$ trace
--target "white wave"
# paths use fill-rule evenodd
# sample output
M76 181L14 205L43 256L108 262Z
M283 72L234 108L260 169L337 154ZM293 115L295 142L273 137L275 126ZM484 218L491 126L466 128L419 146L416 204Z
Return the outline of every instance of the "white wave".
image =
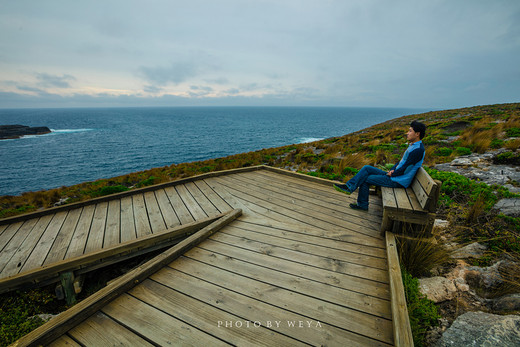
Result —
M82 132L91 131L95 129L87 128L82 128L80 129L50 129L52 133L69 133Z
M312 142L319 141L323 140L325 138L318 138L306 137L304 138L300 138L297 143L301 144L304 143L308 143Z

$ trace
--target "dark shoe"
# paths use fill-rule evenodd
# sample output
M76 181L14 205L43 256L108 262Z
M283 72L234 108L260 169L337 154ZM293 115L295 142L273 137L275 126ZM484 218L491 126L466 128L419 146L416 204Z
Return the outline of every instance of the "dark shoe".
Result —
M338 190L339 190L349 195L354 191L351 191L349 187L345 184L334 184L334 187Z
M356 203L357 204L351 203L349 204L350 208L357 210L368 211L368 207L366 208L364 208L360 206Z

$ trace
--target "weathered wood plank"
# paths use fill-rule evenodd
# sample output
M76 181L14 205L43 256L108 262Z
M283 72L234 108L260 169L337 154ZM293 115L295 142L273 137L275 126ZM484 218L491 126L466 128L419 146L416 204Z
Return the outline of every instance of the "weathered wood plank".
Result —
M68 249L65 258L70 258L82 255L84 251L91 225L95 210L95 205L86 205L83 209L75 231Z
M162 214L164 220L168 228L172 228L181 224L181 223L176 214L168 198L164 189L160 189L155 192L156 198Z
M18 222L23 224L18 230L16 234L10 240L5 248L1 251L0 256L0 277L4 277L1 275L3 270L9 262L15 255L22 244L28 236L38 221L36 217L35 219L31 219L24 222ZM18 262L15 259L14 262Z
M143 194L132 195L134 212L136 232L138 237L144 236L152 233L152 232L148 217L144 198Z
M3 224L5 225L0 225L0 235L2 234L5 229L10 225L8 224Z
M233 345L249 345L253 346L260 345L293 345L298 342L274 331L270 331L264 327L251 329L243 327L229 326L225 327L225 322L242 322L244 318L230 314L218 308L212 306L151 280L147 280L140 285L133 288L129 293L144 302L155 307L160 307L161 310L201 330Z
M152 341L156 344L161 346L177 344L180 345L186 345L227 346L227 344L173 317L127 294L123 294L102 308L102 312L106 314L113 319L143 336L147 336Z
M112 200L108 202L108 209L103 244L103 248L107 248L120 243L121 241L121 200L117 199L118 200Z
M85 253L89 253L101 249L103 245L108 207L108 202L103 202L96 204L95 210L85 249Z
M248 262L250 262L280 271L297 275L298 276L309 279L363 294L389 300L389 289L388 284L384 283L376 282L366 278L353 276L339 272L296 262L291 259L286 259L272 256L266 253L257 252L243 248L234 247L209 239L198 247L211 252L223 254L230 257Z
M388 320L345 308L338 305L313 298L266 283L258 281L183 257L168 266L175 268L186 273L194 273L200 278L228 289L236 291L248 296L259 298L263 301L272 305L285 308L299 314L305 315L323 324L339 326L355 333L365 336L378 339L382 342L393 343L392 322Z
M163 231L167 228L160 209L155 196L155 193L153 191L144 193L144 196L146 204L146 209L148 214L148 218L150 222L152 233L155 233Z
M71 347L81 347L81 345L75 341L70 337L66 335L63 335L47 346L52 347L64 347L62 346Z
M390 232L386 232L386 241L388 258L390 282L391 299L392 317L394 337L394 342L395 346L404 347L413 346L413 338L409 321L406 301L401 274L401 270L397 250L397 246L394 234Z
M410 200L410 203L414 211L421 211L423 210L419 202L415 196L415 194L411 188L407 188L406 191Z
M202 181L196 181L194 182L195 184L201 191L211 202L218 210L221 214L222 213L232 210L232 206L228 203L217 194L206 182L201 180Z
M229 271L245 275L247 277L289 290L356 310L367 313L387 319L391 319L391 310L389 301L382 299L322 283L266 267L261 264L245 261L230 257L226 255L208 251L198 247L196 247L185 254L186 257Z
M181 223L182 224L189 223L195 220L191 214L186 207L186 206L177 192L174 187L166 187L165 191Z
M202 209L205 213L207 215L214 215L219 213L218 209L214 206L208 198L202 193L198 187L194 182L191 182L184 185L191 195Z
M395 199L394 188L385 187L381 187L383 205L387 208L397 209L398 208L397 203Z
M286 323L313 320L307 315L302 315L285 309L284 306L280 307L274 306L259 300L258 295L250 297L236 291L227 289L199 278L196 272L187 274L171 268L165 268L150 277L155 281L186 294L209 305L216 306L234 315L241 317L248 321L261 321L266 325L265 319L282 322L275 330L281 333L312 345L358 346L379 345L386 346L368 337L362 336L332 325L327 325L326 329L313 327L304 329L296 329Z
M413 210L413 208L408 197L408 196L407 192L403 189L394 189L394 192L398 209L411 210Z
M125 242L133 240L137 238L134 214L132 196L128 196L121 199L121 242Z
M204 211L190 193L187 189L185 185L180 185L175 187L177 192L195 220L201 219L207 217L206 213Z
M154 346L127 328L119 324L109 317L101 312L97 312L86 320L81 324L71 329L68 334L83 345L86 346L114 346L118 345L125 346Z
M44 263L46 265L58 261L63 260L65 256L73 235L80 217L82 208L78 209L70 210L67 215L62 227L54 242Z

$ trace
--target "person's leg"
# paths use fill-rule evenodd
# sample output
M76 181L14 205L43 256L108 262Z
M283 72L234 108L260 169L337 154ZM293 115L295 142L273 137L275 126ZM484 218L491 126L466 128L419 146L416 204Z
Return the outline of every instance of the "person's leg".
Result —
M402 187L401 185L391 180L391 178L385 174L386 175L375 174L377 175L370 175L365 179L363 184L359 188L357 201L357 205L356 205L359 209L366 210L368 209L369 201L369 186L372 185L384 187ZM352 206L350 207L357 208Z
M373 175L386 175L386 172L382 170L369 165L365 165L356 175L344 184L342 185L335 184L336 187L348 193L352 193L364 183L368 176Z

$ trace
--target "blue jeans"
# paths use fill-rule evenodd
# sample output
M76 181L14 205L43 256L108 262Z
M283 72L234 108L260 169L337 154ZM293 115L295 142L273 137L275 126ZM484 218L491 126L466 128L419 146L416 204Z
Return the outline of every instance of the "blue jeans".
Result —
M389 187L394 188L398 187L403 188L400 184L393 181L391 179L386 172L382 170L369 165L365 165L353 178L349 180L346 184L352 192L359 187L357 202L358 206L364 208L368 208L369 202L369 186L372 185L384 187Z

